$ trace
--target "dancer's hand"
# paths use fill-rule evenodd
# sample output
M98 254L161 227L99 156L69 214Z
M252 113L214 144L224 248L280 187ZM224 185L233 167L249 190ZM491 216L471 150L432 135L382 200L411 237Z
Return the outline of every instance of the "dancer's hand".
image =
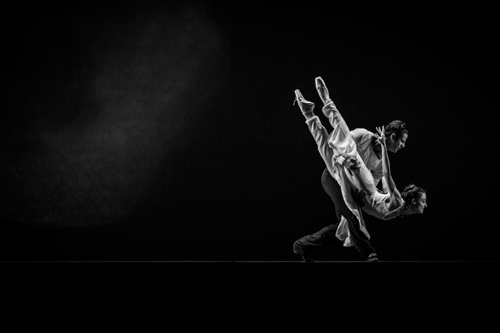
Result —
M360 168L360 164L358 160L357 159L353 157L350 157L346 159L343 164L344 166L351 170L357 170Z
M386 147L385 134L385 129L382 125L382 127L376 127L376 129L378 133L378 136L376 133L376 136L379 142L381 143L384 148Z

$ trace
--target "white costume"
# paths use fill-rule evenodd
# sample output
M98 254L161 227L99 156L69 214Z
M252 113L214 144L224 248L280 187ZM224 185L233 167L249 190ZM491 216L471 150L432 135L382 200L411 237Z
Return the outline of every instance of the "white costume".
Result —
M339 184L342 190L342 196L347 206L357 218L360 224L360 229L369 240L370 236L367 230L360 207L353 197L353 194L365 189L367 203L363 206L363 210L369 214L381 219L386 219L388 211L385 202L390 195L379 193L376 186L382 177L382 168L381 161L372 150L371 143L373 134L363 129L356 129L351 133L340 113L332 103L331 113L328 118L334 130L329 134L323 126L317 116L305 121L317 143L319 152L325 162L328 170L332 176ZM336 231L336 237L343 241L346 247L354 245L351 240L346 220L343 216ZM360 170L352 171L341 165L346 158L354 158L359 162ZM358 136L358 142L354 141L353 134ZM358 152L358 148L363 152L362 157ZM364 186L359 185L361 180Z

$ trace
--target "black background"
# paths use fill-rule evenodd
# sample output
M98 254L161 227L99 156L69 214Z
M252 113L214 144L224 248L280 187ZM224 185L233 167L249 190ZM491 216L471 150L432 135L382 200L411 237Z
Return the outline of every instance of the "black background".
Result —
M101 7L83 5L13 8L4 12L4 115L2 123L1 260L50 260L299 260L292 252L292 242L331 223L335 218L333 205L319 182L324 165L297 106L293 104L294 90L299 88L307 99L315 102L324 124L313 78L322 76L350 128L362 127L372 131L396 118L407 122L410 132L406 148L390 156L394 179L400 188L411 182L427 189L428 207L424 213L385 222L366 217L369 232L382 260L496 260L499 253L495 243L498 229L492 203L496 197L494 151L490 148L495 107L487 100L498 71L492 60L495 41L490 7L439 7L423 3L401 6L345 2L278 5L262 2L241 3L193 2L129 4ZM355 251L341 246L318 252L318 258L337 260L358 260Z

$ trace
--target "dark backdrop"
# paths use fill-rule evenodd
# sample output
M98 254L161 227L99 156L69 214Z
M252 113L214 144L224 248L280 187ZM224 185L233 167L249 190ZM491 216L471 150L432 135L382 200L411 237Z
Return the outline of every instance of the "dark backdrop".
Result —
M368 230L382 260L497 260L496 223L489 200L494 198L494 167L488 147L493 105L486 102L489 78L497 75L497 67L491 65L493 42L488 13L491 9L460 5L444 8L423 4L395 6L345 2L322 4L302 3L273 8L264 2L226 4L214 2L186 2L133 5L12 8L4 12L4 89L1 152L1 260L299 260L292 252L292 242L331 223L335 218L333 205L319 182L324 165L297 105L293 105L295 88L317 104L317 111L325 124L313 78L321 75L349 126L370 129L397 119L407 122L410 132L406 149L390 156L394 179L400 188L411 182L427 189L428 207L424 213L382 222L367 216ZM317 254L319 258L335 260L358 259L354 249L344 248L340 244Z

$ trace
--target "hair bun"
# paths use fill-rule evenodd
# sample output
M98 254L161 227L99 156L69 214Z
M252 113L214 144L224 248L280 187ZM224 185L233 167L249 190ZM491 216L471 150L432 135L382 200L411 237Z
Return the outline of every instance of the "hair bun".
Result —
M406 186L404 190L405 192L414 190L416 187L416 185L412 184L410 184Z

